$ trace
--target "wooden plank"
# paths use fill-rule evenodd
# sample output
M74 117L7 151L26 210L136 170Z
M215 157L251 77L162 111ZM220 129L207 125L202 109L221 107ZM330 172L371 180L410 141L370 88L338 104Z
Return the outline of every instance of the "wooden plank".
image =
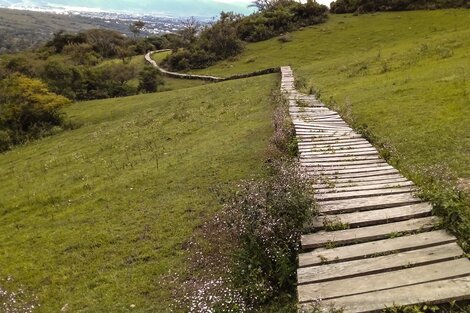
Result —
M406 220L414 218L424 217L430 215L433 209L431 204L427 203L420 203L418 204L409 205L377 210L334 215L319 216L315 218L310 227L317 229L322 229L329 224L339 223L347 225L351 228L368 226Z
M300 130L304 130L319 129L317 128L324 129L339 129L337 128L344 129L342 128L352 129L345 123L337 123L333 124L317 122L318 123L304 123L302 124L298 123L294 123L295 128Z
M322 201L337 200L348 199L361 198L373 196L389 195L396 194L407 193L416 191L416 187L404 186L406 187L401 187L381 189L366 190L356 191L351 191L332 193L317 193L315 196L316 200L322 202Z
M303 253L299 254L299 267L304 267L325 264L335 263L368 258L373 257L377 255L414 250L434 246L445 244L458 241L455 237L443 230L436 230L438 231L427 232L399 237L395 238L357 244L355 245L339 247L331 249L317 249L311 252Z
M363 139L361 135L357 134L353 134L355 135L350 135L349 137L343 136L339 136L324 138L299 138L300 142L331 142L347 140L358 139Z
M353 158L351 157L370 156L374 156L378 157L379 156L377 152L378 151L372 150L368 151L350 151L342 153L329 154L323 153L325 154L307 155L301 154L300 157L301 160L307 159L311 160L312 158L313 157L319 159L328 159L334 157L346 157Z
M323 125L334 126L343 125L349 127L349 125L343 121L338 117L339 118L327 118L329 119L323 118L313 122L307 122L300 120L294 120L292 121L295 127L306 127L308 128L314 126L319 126Z
M331 112L323 108L319 108L318 110L317 108L317 112L313 112L297 111L296 112L289 110L291 117L297 118L301 119L305 121L311 119L319 118L324 117L338 117L337 113Z
M389 289L441 280L468 276L470 273L470 261L466 258L444 262L389 272L352 278L345 280L341 280L312 284L298 286L299 303L303 303L313 301L319 298L324 300L331 299L357 294Z
M378 162L380 163L364 164L355 164L343 165L319 166L313 166L308 163L301 164L311 172L317 173L320 175L324 175L333 174L362 172L361 169L367 171L371 171L387 169L392 169L392 166L385 162Z
M308 164L311 163L324 163L345 162L352 161L373 160L383 160L377 154L375 155L353 156L332 156L327 158L307 157L301 159L302 163Z
M299 151L302 156L303 157L321 155L327 154L329 156L333 156L340 153L344 153L361 151L374 151L378 155L377 150L370 145L366 144L360 144L362 145L345 146L341 146L337 147L333 146L316 148L305 148L299 147Z
M371 160L358 160L350 161L328 162L303 162L302 165L306 167L313 167L330 168L342 166L347 166L366 165L387 164L384 160L377 158L375 158Z
M354 135L355 134L351 131L343 131L337 130L339 131L328 131L308 132L310 133L304 132L296 132L296 136L300 138L310 138L314 139L319 138L329 138L334 136L345 137L350 137Z
M301 153L308 154L311 152L316 152L323 153L328 152L330 153L345 152L353 150L359 150L368 149L367 152L371 149L375 149L372 145L368 144L353 144L355 145L351 145L337 146L332 145L325 147L306 147L308 148L299 147L299 150Z
M358 140L351 141L347 142L333 142L325 144L323 143L299 143L299 148L318 148L333 147L350 146L354 145L371 144L365 140L358 139Z
M364 198L341 200L324 201L320 204L319 211L320 213L331 214L350 213L350 212L389 208L399 206L415 204L423 201L411 193L402 193L404 194L380 196L372 196Z
M302 165L307 168L311 171L318 171L320 174L324 171L346 170L353 169L360 169L383 168L388 168L393 167L386 162L382 162L376 161L371 163L370 160L365 160L370 162L363 164L358 164L355 162L363 162L365 161L343 162L347 164L328 163L325 165L323 164L315 165L311 163L304 162Z
M336 231L329 232L323 231L315 233L316 234L303 235L301 241L303 249L313 249L326 246L331 244L336 245L345 245L383 239L390 237L390 235L398 233L409 233L429 230L433 229L440 220L438 217L426 217L424 218L414 219L406 221L374 226Z
M301 156L308 156L313 155L311 156L323 155L330 156L331 154L338 155L347 155L354 154L358 152L373 152L377 154L378 154L377 150L373 147L360 147L362 148L342 149L329 149L318 151L303 152Z
M345 313L353 312L358 313L380 312L386 308L390 308L396 306L411 306L421 304L435 305L440 304L445 304L454 301L470 300L470 277L457 278L431 282L392 289L367 293L359 295L349 296L327 301L322 301L322 306L326 308L334 306L340 308L344 308Z
M344 177L348 175L352 175L354 177L358 177L359 173L360 174L368 173L374 176L376 172L388 171L390 173L400 173L395 168L387 164L384 165L378 164L372 167L354 168L350 168L346 167L343 169L338 169L326 170L314 168L315 169L307 168L307 172L311 174L318 175L334 177ZM364 176L370 176L369 174Z
M321 126L345 126L349 127L349 125L344 122L340 119L336 119L331 118L327 119L322 119L314 121L308 121L308 122L301 120L297 120L295 119L291 122L293 123L295 127L311 127L312 125Z
M352 179L370 177L374 177L378 176L394 174L399 175L400 173L394 168L390 168L392 169L379 170L375 171L363 172L359 173L333 174L321 174L325 177L329 179L333 179L337 180L344 179Z
M324 125L321 123L310 123L310 125L302 125L294 124L296 130L299 131L305 131L310 132L308 131L327 130L348 130L352 131L352 128L350 127L346 124L340 125L336 124L332 125Z
M406 267L415 266L420 266L440 262L449 261L460 257L465 253L456 243L436 246L417 250L413 250L389 255L360 260L309 267L299 269L297 273L298 284L305 284L317 282L322 282L355 277L380 273L393 270L398 270Z
M366 183L380 183L381 181L393 179L407 179L398 173L394 173L392 174L388 174L378 175L370 177L366 177L346 178L333 178L319 177L318 180L319 182L323 181L331 185L332 184L343 184Z
M385 181L379 184L368 182L363 183L347 184L323 185L313 185L317 192L324 193L343 192L354 191L369 190L382 189L402 187L409 186L415 186L412 182L404 178L400 179L390 180L390 182Z

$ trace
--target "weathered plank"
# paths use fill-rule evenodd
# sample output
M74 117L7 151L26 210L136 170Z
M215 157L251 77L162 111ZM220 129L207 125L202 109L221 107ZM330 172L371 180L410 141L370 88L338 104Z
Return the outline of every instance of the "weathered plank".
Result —
M332 164L327 166L319 165L320 166L311 165L311 163L307 163L301 164L306 168L311 171L316 171L321 174L324 172L331 172L344 170L375 169L379 169L381 170L385 168L394 168L385 162L373 162L371 163L361 164L357 164L351 163L343 165Z
M342 169L324 170L312 169L308 168L307 172L311 174L320 175L333 178L343 178L360 177L375 176L379 174L388 173L394 173L398 174L400 172L391 166L387 165L382 166L378 165L370 168L348 169Z
M456 238L444 230L439 230L428 232L387 239L347 246L339 247L331 249L317 249L311 252L303 253L299 254L299 267L303 267L356 260L371 257L382 254L407 251L456 242Z
M373 182L358 183L350 184L352 183L347 184L323 185L313 185L317 192L322 193L347 192L352 191L371 190L380 189L395 188L409 186L414 186L413 183L403 178L404 179L397 179L383 182L378 184Z
M374 175L370 177L351 177L347 178L335 177L330 178L324 177L317 177L317 181L323 181L329 184L329 185L334 184L343 184L366 183L381 183L381 181L389 180L394 179L405 179L401 174L397 173L391 173L386 174L380 174Z
M413 204L422 202L422 200L416 197L411 193L402 193L404 194L380 196L374 196L363 198L355 199L339 200L325 201L321 203L319 210L320 213L331 214L348 213L358 211L365 211L369 210L389 208L393 207Z
M455 301L470 300L470 277L463 277L431 282L392 289L367 293L358 295L344 297L332 300L322 302L322 306L326 308L334 306L338 308L344 308L344 313L360 313L379 312L386 308L390 308L396 306L409 306L421 304L428 304L430 305L443 304Z
M469 276L470 262L467 258L444 262L383 273L351 278L347 280L339 280L298 286L299 303L314 301L319 298L324 300L337 298L345 296L388 289L440 280Z
M299 141L302 142L322 142L339 141L344 140L359 139L363 139L361 135L357 134L352 134L354 135L344 136L336 136L326 137L322 137L314 138L316 137L303 138L299 138Z
M393 169L395 168L386 163L376 163L371 165L368 164L364 165L347 165L339 166L321 167L317 167L305 165L304 166L309 172L313 172L319 175L331 175L340 174L359 173L375 171L379 171L387 169Z
M420 203L418 204L409 205L377 210L343 214L319 216L315 218L311 225L314 229L321 229L325 227L325 225L331 225L338 224L347 225L352 228L368 226L406 220L414 218L424 217L431 214L432 210L432 206L428 203Z
M374 160L383 160L377 155L365 155L361 156L331 156L326 158L324 157L305 157L300 159L301 164L318 163L327 163L344 162L353 161Z
M381 189L365 190L355 191L351 191L332 193L317 193L315 196L316 200L319 201L339 200L346 199L361 198L373 196L377 196L407 193L416 191L417 188L408 186L409 187L401 187Z
M305 162L307 161L302 162L302 166L307 167L312 167L329 168L346 166L367 165L374 166L372 165L381 164L387 164L384 160L377 158L370 160L357 160L349 161L327 162Z
M354 154L358 152L373 152L377 154L378 154L377 150L373 147L369 147L365 147L346 149L333 149L335 148L317 151L312 151L304 152L303 151L302 156L308 156L313 155L311 156L322 155L329 156L330 154L339 155L343 155L343 154L347 155Z
M301 240L302 248L305 249L312 249L326 246L332 244L337 246L363 242L388 238L392 235L402 233L409 233L429 230L433 229L440 220L438 217L426 217L424 218L414 219L401 222L390 223L381 225L359 228L336 231L329 232L325 231L318 232L314 234L303 235Z
M325 147L309 147L305 148L303 147L299 147L299 150L301 153L308 154L311 152L317 152L322 153L326 152L333 153L344 152L353 150L374 149L375 149L372 145L368 144L359 144L355 145L337 146L332 145Z
M445 261L449 261L462 256L465 252L455 243L452 243L444 245L436 246L417 250L413 250L389 255L360 260L301 268L297 272L298 284L304 284L350 278L365 275L369 275L412 266L417 266L435 263Z
M374 177L393 174L399 174L399 171L394 168L389 169L364 172L356 173L348 173L342 174L338 173L334 174L322 174L325 178L338 180L341 179L352 179L370 177Z
M325 153L323 154L307 155L301 154L300 157L301 162L305 159L310 159L314 158L321 159L329 159L335 157L348 157L350 158L364 156L374 156L378 157L378 153L373 150L369 150L371 151L349 151L341 153L329 154Z
M308 143L299 143L299 148L318 148L333 147L348 146L357 145L368 144L370 145L367 141L363 140L354 140L356 141L340 142L333 142L325 144L326 143L312 143L314 142Z

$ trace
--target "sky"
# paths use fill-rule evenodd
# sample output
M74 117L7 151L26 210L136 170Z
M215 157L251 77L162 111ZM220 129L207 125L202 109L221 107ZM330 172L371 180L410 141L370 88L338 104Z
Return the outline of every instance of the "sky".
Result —
M95 8L104 11L121 11L133 13L139 13L162 14L186 16L198 16L211 17L216 16L222 11L233 11L238 13L249 14L253 12L253 8L247 8L252 0L0 0L0 6L6 6L5 3L14 6L54 6ZM319 0L318 2L328 5L331 0Z

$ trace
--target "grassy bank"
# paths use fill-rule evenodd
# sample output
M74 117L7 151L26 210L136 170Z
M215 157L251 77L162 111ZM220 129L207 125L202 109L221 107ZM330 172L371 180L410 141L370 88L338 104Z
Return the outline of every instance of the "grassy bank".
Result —
M79 129L59 134L15 149L0 156L1 181L0 190L0 288L11 293L23 290L19 304L40 303L39 312L56 312L62 309L72 312L124 312L132 310L142 312L163 312L168 308L170 288L162 283L162 277L171 270L177 273L185 267L185 242L201 222L219 208L218 199L211 189L218 184L230 184L243 178L262 176L264 150L271 132L271 107L269 103L270 92L277 85L278 75L268 76L193 88L182 91L142 95L134 97L77 103L65 110L72 120L83 125Z
M346 15L333 15L326 24L308 28L291 34L292 42L282 43L277 39L248 45L245 53L236 60L222 63L197 73L209 73L222 76L280 65L292 65L305 90L318 92L323 100L345 113L349 112L356 126L365 127L377 137L395 147L402 159L401 166L405 168L445 164L461 178L470 178L470 54L470 10L450 10L402 12L356 16Z

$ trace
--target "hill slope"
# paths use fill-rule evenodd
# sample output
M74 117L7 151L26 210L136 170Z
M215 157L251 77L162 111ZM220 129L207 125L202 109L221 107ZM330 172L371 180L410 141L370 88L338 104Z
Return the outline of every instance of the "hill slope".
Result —
M244 178L263 175L263 156L271 130L271 107L269 97L271 90L277 86L278 75L271 75L257 78L198 87L184 90L109 100L77 103L66 110L72 120L84 124L81 128L35 142L0 155L1 182L0 191L0 288L12 292L24 290L23 304L37 297L41 312L59 312L64 306L71 312L126 312L133 304L137 312L165 312L168 305L169 291L160 279L170 271L178 273L184 266L184 244L202 220L219 207L217 196L211 190L219 184L230 184Z
M326 24L308 28L291 34L292 42L282 43L276 39L248 45L246 51L235 61L221 63L198 73L227 76L232 74L281 65L292 65L305 91L316 91L324 101L339 109L357 127L365 128L382 142L395 148L402 161L400 167L411 171L414 166L448 165L452 171L462 178L470 179L470 87L470 10L455 10L423 11L386 13L356 16L346 15L332 15Z

